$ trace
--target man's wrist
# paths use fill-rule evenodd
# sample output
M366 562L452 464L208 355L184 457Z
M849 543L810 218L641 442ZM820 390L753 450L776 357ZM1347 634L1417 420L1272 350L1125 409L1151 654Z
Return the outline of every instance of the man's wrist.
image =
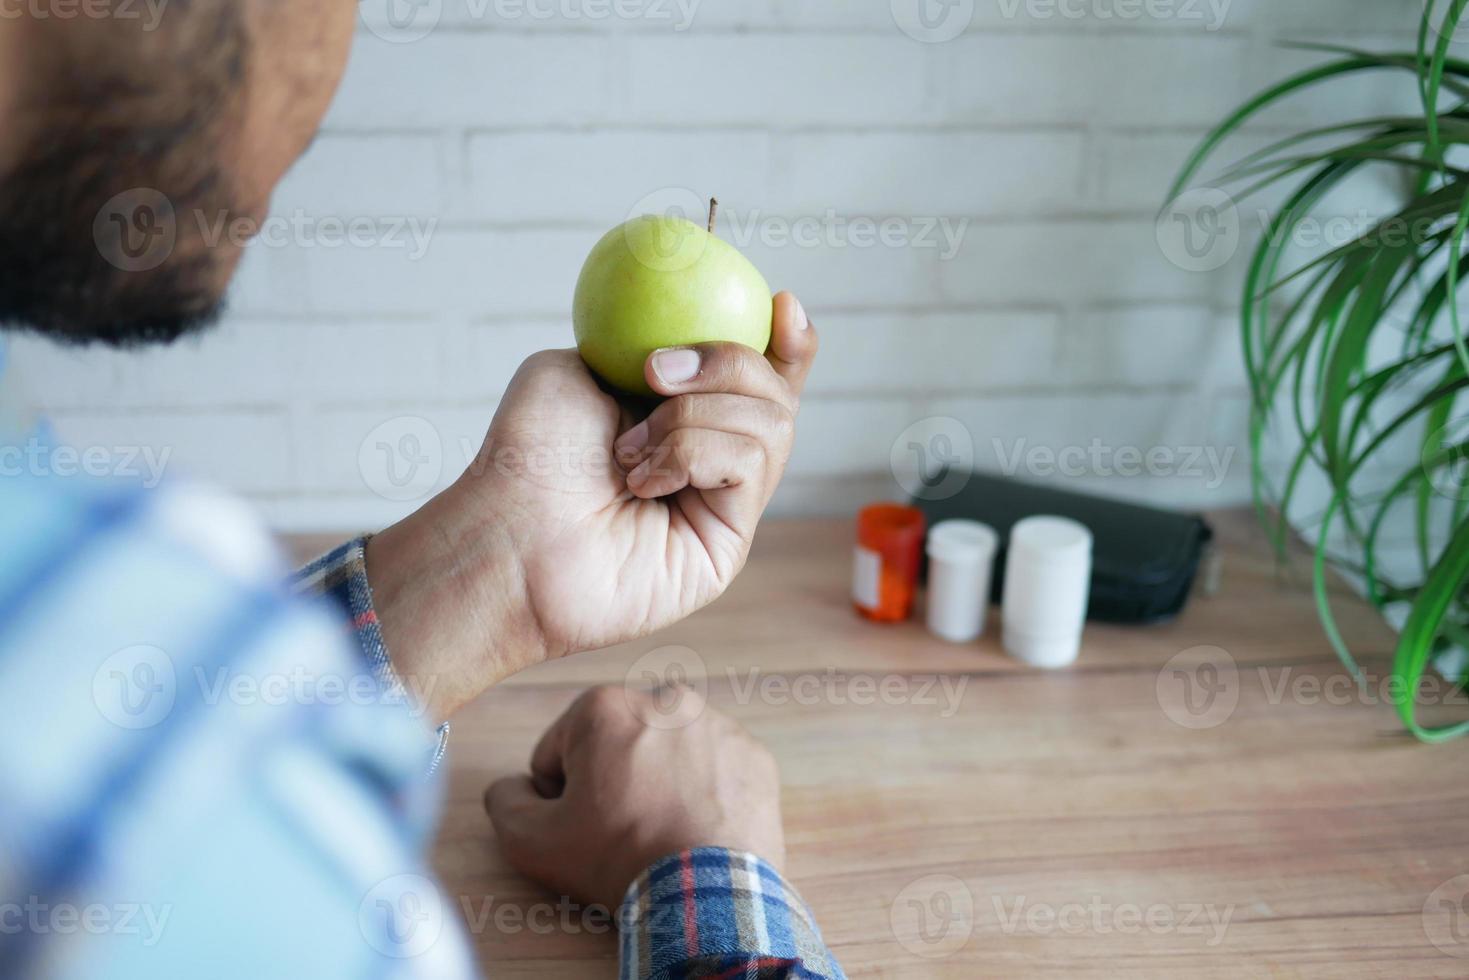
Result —
M441 721L496 682L544 659L544 646L529 605L517 545L480 500L457 483L405 519L370 538L365 562L387 651L399 676L421 693L430 716Z

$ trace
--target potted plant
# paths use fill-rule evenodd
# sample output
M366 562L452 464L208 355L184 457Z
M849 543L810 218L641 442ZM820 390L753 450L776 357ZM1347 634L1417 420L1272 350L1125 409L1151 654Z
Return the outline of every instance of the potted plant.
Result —
M1315 524L1314 588L1322 626L1345 666L1362 677L1347 640L1335 626L1327 591L1327 569L1334 566L1359 582L1367 597L1402 626L1388 690L1407 729L1424 742L1447 740L1469 732L1469 722L1428 728L1416 717L1416 693L1430 666L1457 682L1465 680L1464 651L1469 650L1469 492L1464 492L1469 425L1455 425L1460 396L1469 385L1469 343L1456 299L1469 271L1464 241L1469 224L1469 171L1460 166L1469 148L1469 63L1448 54L1469 0L1427 0L1415 50L1384 55L1331 45L1298 45L1327 54L1330 60L1264 90L1219 124L1187 160L1169 196L1172 201L1195 182L1221 146L1265 110L1299 92L1365 73L1397 73L1416 88L1421 112L1356 119L1295 133L1243 157L1209 182L1239 204L1269 189L1285 197L1264 213L1261 241L1252 254L1243 286L1241 328L1250 394L1250 435L1255 503L1283 558L1302 484L1309 478L1325 486L1324 505ZM1401 202L1351 235L1307 258L1298 258L1297 234L1325 198L1365 172L1384 171L1401 176ZM1385 527L1410 523L1419 561L1416 574L1388 573L1380 560ZM1273 474L1264 462L1264 442L1283 436L1290 441L1289 463ZM1405 438L1415 439L1421 450L1409 465L1394 462L1386 447Z

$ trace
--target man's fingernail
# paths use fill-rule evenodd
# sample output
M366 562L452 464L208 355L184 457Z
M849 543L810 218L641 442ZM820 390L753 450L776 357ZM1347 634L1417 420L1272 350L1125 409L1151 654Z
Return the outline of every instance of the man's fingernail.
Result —
M615 447L619 455L626 456L634 456L642 451L648 443L650 435L649 423L645 420L626 432L618 439Z
M799 298L796 298L797 309L796 314L797 325L799 330L806 330L810 325L810 320Z
M660 350L654 355L653 364L655 372L665 384L674 385L686 383L699 375L701 357L697 350L687 348Z

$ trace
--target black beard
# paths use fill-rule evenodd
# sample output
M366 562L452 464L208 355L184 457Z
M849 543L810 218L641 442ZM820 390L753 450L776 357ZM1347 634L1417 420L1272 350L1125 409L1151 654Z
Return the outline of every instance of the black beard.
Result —
M239 253L232 247L207 248L201 216L235 216L237 201L226 148L240 129L249 41L239 4L173 0L165 22L151 36L109 35L106 41L67 49L46 76L33 79L17 102L22 142L13 168L0 174L0 325L28 329L69 343L123 346L172 340L199 330L219 318L229 268Z
M0 178L0 325L30 330L72 344L102 343L120 347L173 340L201 330L218 319L222 309L215 253L199 239L196 215L228 213L222 177L214 165L199 173L199 155L214 148L199 145L199 129L186 125L145 133L75 131L53 139L16 170ZM170 161L188 157L189 175L179 174Z

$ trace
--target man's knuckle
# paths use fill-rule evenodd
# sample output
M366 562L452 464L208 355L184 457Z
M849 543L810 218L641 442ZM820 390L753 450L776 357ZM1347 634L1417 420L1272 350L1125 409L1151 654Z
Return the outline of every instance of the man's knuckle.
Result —
M670 411L672 415L672 422L675 429L690 425L696 420L699 407L697 400L690 397L677 397L672 400Z
M679 429L670 435L666 443L667 448L674 462L680 467L687 469L697 464L701 450L701 442L697 434L692 429Z
M749 362L746 348L738 347L728 348L725 360L726 365L724 372L726 382L731 390L744 390L749 374Z
M590 720L602 720L618 715L626 709L626 689L617 686L604 685L589 689L583 696L582 701L583 714Z
M526 370L538 370L553 366L560 362L560 352L552 350L543 350L531 354L523 361L522 368Z
M794 439L796 419L793 411L777 405L773 413L773 417L770 425L771 433L779 443L788 443Z

